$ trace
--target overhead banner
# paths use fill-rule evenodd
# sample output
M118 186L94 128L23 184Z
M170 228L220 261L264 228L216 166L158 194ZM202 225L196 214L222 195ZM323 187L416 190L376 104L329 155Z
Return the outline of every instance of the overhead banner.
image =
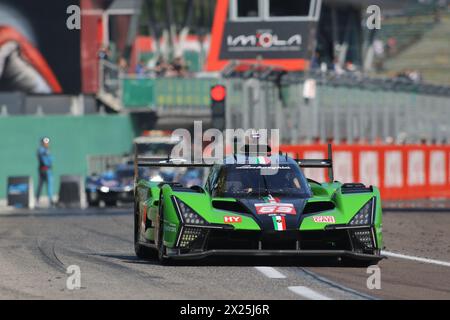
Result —
M246 63L263 65L280 68L289 71L303 71L308 67L309 61L312 57L315 49L317 37L317 29L321 6L321 1L315 0L308 0L304 2L277 2L273 0L248 1L242 0L217 0L214 21L211 36L211 45L206 67L207 71L221 71L232 61L238 61ZM294 15L296 8L300 10L298 16ZM304 6L307 12L300 12Z

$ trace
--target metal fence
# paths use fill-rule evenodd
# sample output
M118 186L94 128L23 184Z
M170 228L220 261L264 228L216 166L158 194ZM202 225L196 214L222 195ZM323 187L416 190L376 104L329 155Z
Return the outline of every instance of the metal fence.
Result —
M343 81L336 83L317 81L315 98L306 99L304 95L304 82L290 83L278 87L274 82L255 79L229 79L227 85L229 90L227 108L227 127L249 129L253 128L280 129L280 135L283 142L292 144L330 141L354 143L358 142L433 143L450 143L450 96L446 93L441 95L438 89L435 93L419 92L425 90L404 90L388 88L384 86L369 86L343 85Z

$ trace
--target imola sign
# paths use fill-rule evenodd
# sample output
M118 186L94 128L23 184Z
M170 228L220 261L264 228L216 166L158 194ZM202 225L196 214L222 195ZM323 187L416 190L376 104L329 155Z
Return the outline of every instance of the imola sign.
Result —
M320 16L322 0L292 1L276 1L277 7L271 11L271 6L275 1L263 0L256 1L244 0L217 0L216 5L213 26L211 32L211 44L205 70L214 72L221 71L228 66L231 61L243 64L255 64L272 67L288 71L303 71L307 68L315 50L318 21ZM241 12L239 8L250 8L252 3L258 7L254 12Z
M228 37L227 42L229 50L237 49L246 48L256 47L260 49L263 48L267 48L267 49L275 47L276 48L295 49L299 49L302 43L302 37L300 34L296 34L285 40L280 39L278 35L267 32L259 33L255 35L240 35L236 37L230 36Z
M254 59L259 56L265 59L304 59L312 56L312 45L310 45L311 34L315 34L315 27L314 23L300 23L291 22L280 22L274 23L266 22L263 24L259 22L249 22L245 24L232 22L227 22L225 26L225 30L220 55L220 59Z

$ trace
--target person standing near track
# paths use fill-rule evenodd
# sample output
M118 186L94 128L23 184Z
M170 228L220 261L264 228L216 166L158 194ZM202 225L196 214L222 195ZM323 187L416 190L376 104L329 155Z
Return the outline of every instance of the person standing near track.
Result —
M41 139L41 144L38 149L37 154L39 166L38 170L39 176L39 181L36 199L36 201L38 204L41 193L44 182L47 187L47 192L50 206L54 207L53 196L53 182L52 169L53 159L50 153L49 147L50 141L49 137L45 137Z

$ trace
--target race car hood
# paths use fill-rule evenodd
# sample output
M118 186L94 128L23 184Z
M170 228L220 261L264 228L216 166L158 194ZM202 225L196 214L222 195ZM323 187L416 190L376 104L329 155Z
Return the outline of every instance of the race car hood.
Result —
M278 197L276 198L255 198L239 199L239 202L247 208L249 212L251 212L253 216L263 230L273 230L277 231L292 230L298 230L301 218L307 199L301 199L289 197Z

